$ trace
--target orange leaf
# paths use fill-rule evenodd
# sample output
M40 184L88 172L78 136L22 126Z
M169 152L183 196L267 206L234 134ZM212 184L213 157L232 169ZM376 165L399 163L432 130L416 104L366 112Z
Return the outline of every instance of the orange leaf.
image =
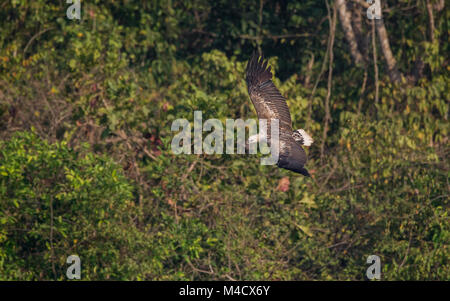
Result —
M279 191L285 192L289 190L289 188L290 182L289 177L285 177L281 178L278 185L276 189Z

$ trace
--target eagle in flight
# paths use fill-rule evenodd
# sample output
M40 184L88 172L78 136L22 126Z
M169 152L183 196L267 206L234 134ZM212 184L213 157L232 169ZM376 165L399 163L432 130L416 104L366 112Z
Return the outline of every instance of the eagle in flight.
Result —
M304 167L307 160L307 156L302 146L309 146L313 143L313 139L302 129L293 131L290 113L286 101L272 81L272 77L271 66L267 67L267 62L255 52L249 60L246 71L246 81L249 95L257 113L258 118L267 120L267 136L262 134L251 136L248 141L248 144L255 143L265 138L270 145L270 119L278 119L279 127L279 158L277 164L278 167L290 170L301 174L305 176L310 176L308 172Z

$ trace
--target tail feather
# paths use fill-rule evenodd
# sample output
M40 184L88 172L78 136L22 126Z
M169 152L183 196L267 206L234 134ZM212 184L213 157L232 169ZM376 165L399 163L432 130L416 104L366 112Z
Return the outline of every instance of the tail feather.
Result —
M294 131L293 135L294 139L302 145L309 146L314 142L313 138L302 129L297 129L299 130Z

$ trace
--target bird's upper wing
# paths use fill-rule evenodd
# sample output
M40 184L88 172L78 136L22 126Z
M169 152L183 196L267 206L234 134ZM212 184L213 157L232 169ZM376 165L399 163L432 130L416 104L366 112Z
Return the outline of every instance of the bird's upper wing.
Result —
M254 53L248 63L246 71L246 81L250 98L256 110L259 119L267 119L269 124L271 118L279 120L280 131L284 131L292 133L292 125L290 113L285 99L281 94L272 81L271 66L267 67L267 61L264 61L263 57Z

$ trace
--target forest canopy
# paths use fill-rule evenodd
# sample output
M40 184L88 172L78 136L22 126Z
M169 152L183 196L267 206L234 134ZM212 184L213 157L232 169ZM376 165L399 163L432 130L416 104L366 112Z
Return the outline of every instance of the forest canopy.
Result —
M69 18L67 1L15 0L0 3L0 280L66 280L67 257L76 253L81 259L81 280L366 280L367 256L380 256L382 280L450 280L449 249L449 60L448 29L449 11L443 0L381 1L381 18L369 18L370 4L362 0L333 0L309 1L262 0L80 1L80 18ZM307 149L310 178L272 166L259 165L260 155L173 154L171 123L180 117L192 121L194 111L201 110L204 119L257 118L248 95L244 76L247 62L254 50L265 55L274 71L274 83L286 98L295 128L304 128L316 141Z

